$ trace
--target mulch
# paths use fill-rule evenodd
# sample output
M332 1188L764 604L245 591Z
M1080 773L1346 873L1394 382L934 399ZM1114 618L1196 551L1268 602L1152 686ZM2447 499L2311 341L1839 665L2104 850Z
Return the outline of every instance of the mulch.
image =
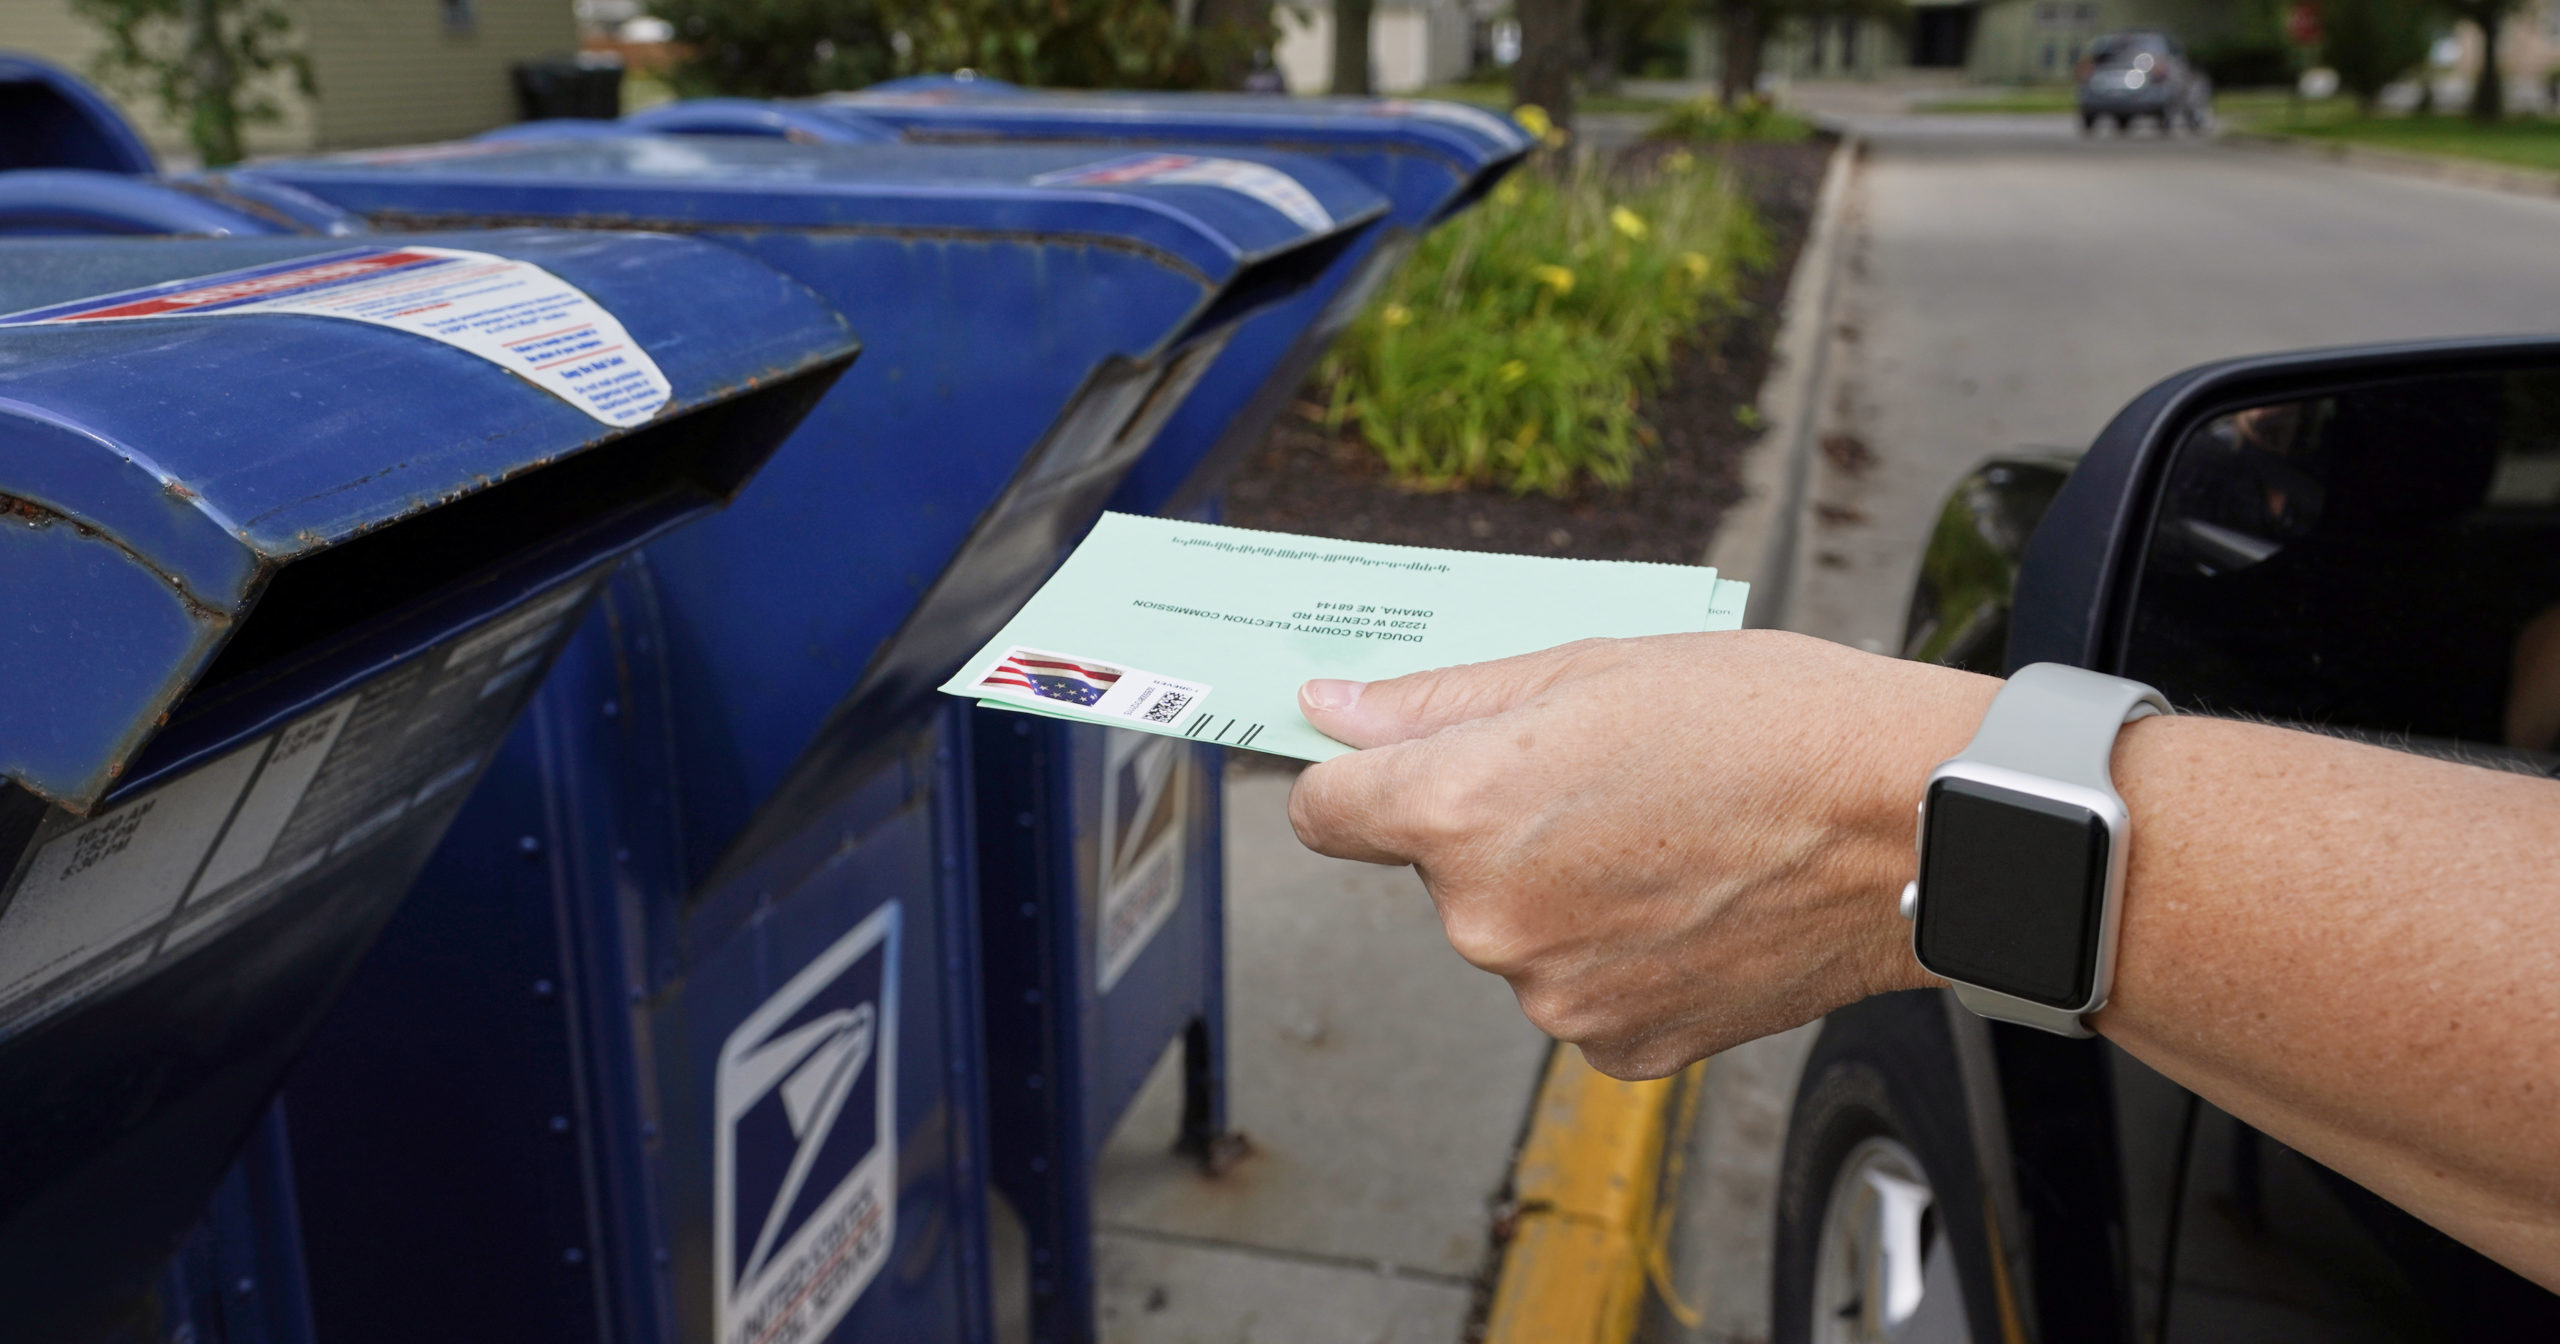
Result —
M1702 561L1720 518L1742 495L1740 459L1758 433L1745 421L1769 368L1781 299L1809 226L1832 141L1821 139L1798 143L1740 145L1725 151L1737 181L1748 193L1772 236L1773 261L1743 287L1740 308L1722 315L1678 349L1644 416L1661 438L1623 491L1589 486L1570 497L1514 496L1503 490L1425 493L1400 489L1369 450L1355 439L1336 438L1305 413L1287 414L1233 478L1226 493L1226 520L1239 526L1337 538L1459 549L1695 564ZM1661 153L1659 146L1637 146L1630 155Z

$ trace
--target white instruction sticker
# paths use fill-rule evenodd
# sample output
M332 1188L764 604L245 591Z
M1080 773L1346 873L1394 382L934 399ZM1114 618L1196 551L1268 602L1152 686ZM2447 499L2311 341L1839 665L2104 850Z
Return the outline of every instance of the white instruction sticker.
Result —
M1100 899L1095 951L1097 991L1107 995L1177 909L1183 896L1186 803L1190 788L1190 748L1175 738L1106 730L1100 862Z
M167 283L1 316L0 325L43 325L208 315L297 314L336 317L411 332L482 357L527 379L608 425L627 426L650 419L673 395L669 381L611 313L569 283L530 263L478 252L406 245L359 248Z
M984 698L1012 701L1043 709L1067 706L1101 715L1161 726L1176 724L1199 712L1210 691L1207 685L1121 667L1095 660L1015 646L979 681L975 694Z
M1335 221L1322 203L1295 178L1267 165L1229 158L1150 152L1040 175L1032 180L1035 185L1107 186L1112 185L1200 185L1217 187L1241 193L1269 207L1308 230L1331 230Z
M866 917L760 1005L723 1042L716 1070L715 1205L716 1338L720 1344L811 1344L826 1339L887 1263L895 1232L899 905L892 900Z

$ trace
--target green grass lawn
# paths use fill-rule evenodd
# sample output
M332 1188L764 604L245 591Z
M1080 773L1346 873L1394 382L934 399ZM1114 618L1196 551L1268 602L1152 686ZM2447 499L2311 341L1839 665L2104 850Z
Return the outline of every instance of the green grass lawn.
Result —
M2539 170L2560 171L2560 119L2520 115L2489 125L2476 124L2457 113L2421 117L2399 116L2359 117L2351 106L2331 100L2337 106L2308 105L2298 117L2279 109L2233 121L2246 129L2332 143L2350 143L2388 150L2475 160Z

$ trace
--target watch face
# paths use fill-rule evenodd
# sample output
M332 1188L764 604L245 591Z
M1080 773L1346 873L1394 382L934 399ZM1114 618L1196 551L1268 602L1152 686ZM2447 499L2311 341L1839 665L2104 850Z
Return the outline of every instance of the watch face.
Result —
M1915 946L1921 965L1938 975L2068 1010L2086 1004L2091 993L2111 838L2103 818L2086 807L1958 778L1941 778L1931 785L1927 801Z

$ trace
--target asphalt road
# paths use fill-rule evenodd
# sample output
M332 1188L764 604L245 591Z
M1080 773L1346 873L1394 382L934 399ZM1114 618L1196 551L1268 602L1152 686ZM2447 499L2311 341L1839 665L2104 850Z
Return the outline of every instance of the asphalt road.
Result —
M1982 456L2021 447L2084 447L2123 404L2163 376L2217 357L2325 345L2550 330L2560 326L2560 203L2337 166L2264 150L2147 133L2083 140L2068 117L1860 116L1850 122L1869 147L1851 188L1817 431L1836 450L1814 460L1803 554L1784 625L1879 651L1896 646L1919 550L1946 491ZM1766 1338L1767 1242L1776 1153L1809 1030L1757 1044L1714 1061L1684 1197L1673 1279L1706 1320L1697 1330L1656 1320L1658 1337L1733 1342Z
M1850 643L1895 642L1920 542L1946 489L1981 456L2023 446L2084 447L2123 403L2171 372L2219 357L2323 345L2550 330L2560 326L2560 202L2457 187L2192 139L2080 137L2070 118L1969 115L1860 119L1870 149L1854 189L1821 432L1853 435L1874 457L1862 475L1821 459L1812 478L1811 565L1799 575L1789 625Z

